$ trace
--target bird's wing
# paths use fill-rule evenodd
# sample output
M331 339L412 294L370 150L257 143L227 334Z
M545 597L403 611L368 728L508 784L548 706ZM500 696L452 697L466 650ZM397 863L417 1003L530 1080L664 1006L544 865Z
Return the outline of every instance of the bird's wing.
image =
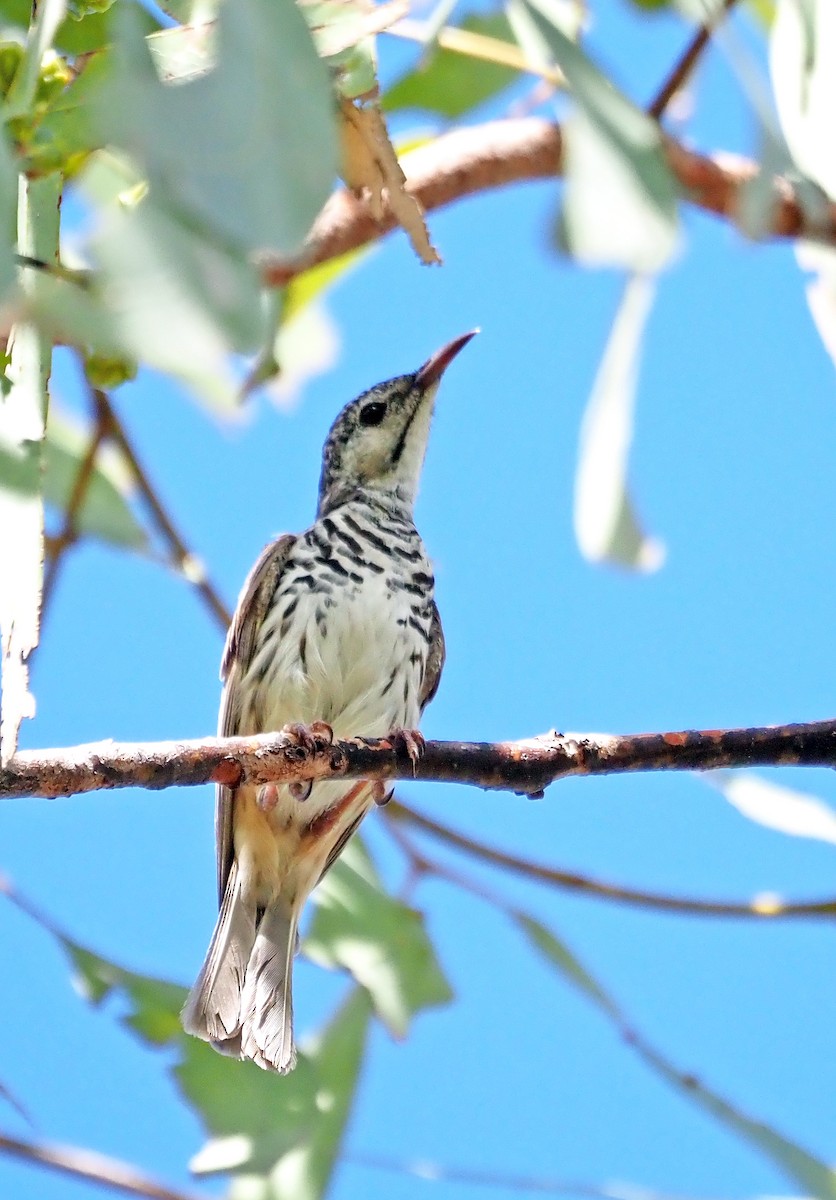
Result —
M428 655L419 699L421 712L434 697L438 689L446 655L445 642L438 608L433 600Z
M220 709L218 731L220 736L233 736L239 732L240 697L239 692L241 678L252 660L260 627L269 608L296 537L287 533L266 546L257 560L244 583L228 633L221 664L221 678L224 683ZM232 812L234 789L220 785L217 790L215 825L219 903L222 903L233 856Z

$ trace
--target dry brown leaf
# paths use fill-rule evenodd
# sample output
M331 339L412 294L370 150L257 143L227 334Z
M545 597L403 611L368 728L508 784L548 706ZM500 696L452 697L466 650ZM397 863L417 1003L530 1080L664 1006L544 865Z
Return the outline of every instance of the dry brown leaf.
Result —
M406 178L390 140L382 113L376 104L369 103L359 106L344 98L340 105L342 120L342 175L349 188L359 196L366 196L372 214L377 221L383 218L387 203L399 223L407 233L416 253L425 264L441 263L441 258L430 240L421 205L406 189Z

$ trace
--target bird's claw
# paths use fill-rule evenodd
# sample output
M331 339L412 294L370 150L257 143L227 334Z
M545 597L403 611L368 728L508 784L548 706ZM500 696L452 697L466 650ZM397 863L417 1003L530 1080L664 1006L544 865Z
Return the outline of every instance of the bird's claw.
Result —
M387 805L393 797L394 792L394 788L389 786L382 780L376 780L372 786L372 795L375 805L381 807Z
M330 746L334 740L334 735L332 727L324 721L315 721L309 724L297 723L286 724L281 731L285 736L308 753L312 754L321 748L323 742Z
M388 736L391 746L398 752L405 752L413 765L413 773L418 762L424 752L426 743L422 734L417 730L403 729L392 730Z

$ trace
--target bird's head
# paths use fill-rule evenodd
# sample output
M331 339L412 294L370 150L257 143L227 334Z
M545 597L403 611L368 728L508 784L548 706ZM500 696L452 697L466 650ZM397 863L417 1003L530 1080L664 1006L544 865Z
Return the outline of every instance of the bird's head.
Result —
M427 445L435 397L441 377L451 361L478 331L474 330L453 340L431 356L417 372L397 377L373 387L348 404L337 416L324 446L319 498L320 517L361 490L384 492L395 496L410 508L414 502Z

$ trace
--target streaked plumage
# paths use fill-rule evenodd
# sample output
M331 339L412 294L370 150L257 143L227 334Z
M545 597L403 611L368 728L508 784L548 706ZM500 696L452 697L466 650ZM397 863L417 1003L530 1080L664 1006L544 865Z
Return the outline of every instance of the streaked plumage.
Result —
M220 673L225 682L218 729L224 736L274 730L293 724L328 723L336 736L382 736L394 730L415 728L425 705L436 692L444 659L444 642L434 597L432 570L413 520L413 505L426 447L435 392L445 367L473 335L467 334L441 349L418 372L380 384L348 405L336 419L324 448L317 521L303 534L282 536L264 550L244 586L228 636ZM183 1013L184 1028L221 1049L284 1073L294 1066L291 978L298 923L305 900L375 801L373 785L364 782L318 782L312 787L218 788L216 828L220 913L207 957Z

